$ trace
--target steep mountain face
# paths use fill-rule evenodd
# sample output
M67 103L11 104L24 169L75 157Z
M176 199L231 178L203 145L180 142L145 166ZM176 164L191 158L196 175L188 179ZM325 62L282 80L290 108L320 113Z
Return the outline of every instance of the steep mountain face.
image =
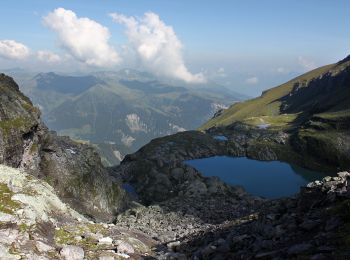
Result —
M202 126L201 130L215 131L219 129L224 131L238 124L243 124L251 128L264 128L270 132L283 132L289 136L289 146L284 146L291 151L290 158L302 156L307 159L316 159L321 163L329 164L336 168L347 169L350 165L350 142L350 58L348 57L337 63L319 68L294 79L282 85L264 92L260 97L244 102L235 104Z
M201 87L175 86L157 81L152 75L131 70L125 70L117 72L101 72L86 76L65 76L52 73L42 73L32 78L21 78L22 89L43 112L43 118L48 127L57 131L62 135L68 135L72 138L96 144L106 164L116 164L127 154L135 151L154 138L196 128L211 117L216 111L237 100L241 100L242 96L231 92L222 87L212 88L205 86Z
M66 137L59 137L53 132L49 132L45 125L40 121L40 113L38 109L34 107L30 100L21 93L17 84L8 76L0 74L0 163L13 167L24 169L33 175L45 180L54 186L61 198L69 203L83 213L92 217L98 218L107 219L120 210L125 206L126 200L124 191L119 186L118 181L110 176L108 172L102 165L98 154L89 146L74 142Z

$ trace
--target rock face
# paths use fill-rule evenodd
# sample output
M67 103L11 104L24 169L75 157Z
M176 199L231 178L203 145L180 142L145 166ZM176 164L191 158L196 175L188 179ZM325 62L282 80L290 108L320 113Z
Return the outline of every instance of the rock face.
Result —
M10 166L23 169L53 185L58 192L59 196L83 213L94 218L109 219L116 213L124 208L127 200L124 191L120 188L118 180L110 176L108 172L102 165L99 157L95 151L89 146L77 143L65 137L59 137L53 132L49 132L45 125L40 121L40 111L32 105L31 101L20 92L16 83L8 76L0 74L0 163Z

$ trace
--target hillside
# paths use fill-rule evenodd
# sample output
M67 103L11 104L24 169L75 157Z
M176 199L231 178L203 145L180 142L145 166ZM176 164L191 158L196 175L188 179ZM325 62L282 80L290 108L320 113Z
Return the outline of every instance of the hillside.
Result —
M265 131L264 136L273 134L278 135L282 134L286 136L283 145L276 141L269 141L265 138L258 139L254 144L245 145L253 152L260 146L274 151L274 158L296 163L309 168L316 168L325 171L328 166L328 171L335 171L341 169L348 170L350 165L350 56L337 63L318 68L279 86L266 91L258 98L235 104L210 120L199 129L211 132L224 132L228 135L236 136L240 129L246 128L246 132L261 130L260 133Z
M344 117L347 113L350 106L349 98L350 96L350 56L345 59L337 63L318 68L289 81L286 83L266 91L259 97L248 101L235 104L218 116L205 123L200 129L207 129L214 126L226 126L236 122L243 122L255 126L264 124L268 124L273 128L281 128L286 129L295 127L305 122L314 116L323 117L328 117L327 113L332 113L328 116L334 117L338 115Z

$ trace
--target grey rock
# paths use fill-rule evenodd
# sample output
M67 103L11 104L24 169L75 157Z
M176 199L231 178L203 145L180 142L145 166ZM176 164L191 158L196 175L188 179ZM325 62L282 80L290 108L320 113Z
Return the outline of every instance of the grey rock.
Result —
M64 259L69 260L83 260L84 258L84 251L81 247L69 245L68 245L66 246L65 246L61 249L60 254Z
M55 248L40 241L36 241L36 247L39 252L41 252L41 253L50 251L55 250Z
M291 255L295 255L307 252L309 250L312 248L312 245L307 243L300 243L302 244L297 244L292 246L288 249L287 253Z
M319 225L320 223L320 221L312 220L305 220L301 225L300 223L299 227L307 231L309 231L313 229Z
M117 242L116 240L117 249L119 253L131 254L135 252L135 251L132 245L127 242L119 240Z

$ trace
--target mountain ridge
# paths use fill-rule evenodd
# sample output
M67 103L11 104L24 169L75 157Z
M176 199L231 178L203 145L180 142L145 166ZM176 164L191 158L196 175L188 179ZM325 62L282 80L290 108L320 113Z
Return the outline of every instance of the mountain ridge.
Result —
M118 164L120 159L129 153L135 151L152 139L157 137L175 133L179 131L194 129L210 118L216 110L225 107L230 103L240 99L235 97L235 93L223 88L217 91L217 87L203 86L190 87L186 85L173 85L158 80L147 73L128 69L114 72L98 72L85 75L74 76L70 75L61 75L54 73L42 73L28 79L21 80L21 90L30 97L37 106L42 110L44 122L52 129L56 130L60 135L67 135L76 140L88 142L97 147L106 165ZM75 90L71 91L76 85L80 85ZM197 117L191 117L194 113ZM135 128L135 124L140 124Z

